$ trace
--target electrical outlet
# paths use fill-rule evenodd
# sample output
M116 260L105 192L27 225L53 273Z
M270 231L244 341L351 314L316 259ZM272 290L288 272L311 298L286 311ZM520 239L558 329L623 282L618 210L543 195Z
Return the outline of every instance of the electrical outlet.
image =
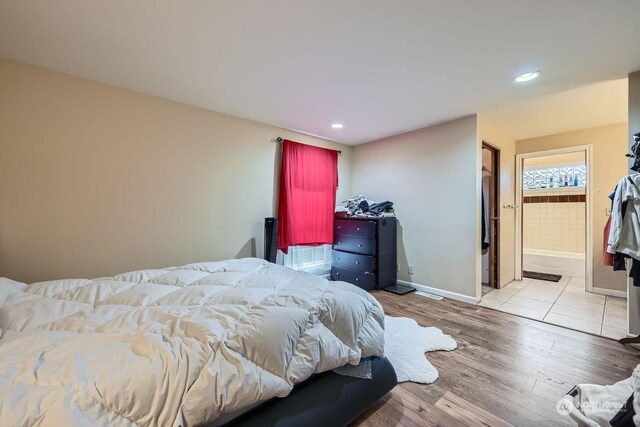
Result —
M408 273L410 274L414 274L414 267L413 265L409 265L408 268Z

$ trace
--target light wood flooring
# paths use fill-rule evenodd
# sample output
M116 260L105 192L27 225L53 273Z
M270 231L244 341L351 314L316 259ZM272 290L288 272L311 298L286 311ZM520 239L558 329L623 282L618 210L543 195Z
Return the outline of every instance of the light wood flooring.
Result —
M411 317L423 326L436 326L458 341L458 348L451 352L431 352L427 357L440 373L439 379L432 385L402 383L353 423L353 426L539 426L576 425L556 412L556 402L577 383L609 384L628 377L636 365L640 363L640 351L625 347L612 340L481 307L450 300L436 301L415 295L398 296L387 292L373 292L389 316Z

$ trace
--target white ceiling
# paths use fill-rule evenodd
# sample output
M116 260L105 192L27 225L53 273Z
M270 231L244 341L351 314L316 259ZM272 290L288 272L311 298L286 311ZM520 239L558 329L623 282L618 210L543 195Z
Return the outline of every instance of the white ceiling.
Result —
M503 0L284 0L182 1L156 0L0 0L0 56L30 63L146 93L351 144L365 142L477 112L492 110L534 97L605 80L619 79L640 68L640 24L640 0L547 0L525 1ZM538 68L543 72L538 82L519 87L511 82L518 73ZM343 121L344 130L332 130L329 123Z
M535 98L500 109L484 113L487 118L497 126L517 140L576 130L628 121L628 79L619 79L594 84Z

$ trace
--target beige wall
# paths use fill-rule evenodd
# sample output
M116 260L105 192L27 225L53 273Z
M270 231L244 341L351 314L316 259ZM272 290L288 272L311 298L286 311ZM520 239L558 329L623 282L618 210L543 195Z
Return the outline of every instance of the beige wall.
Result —
M0 60L0 275L23 281L108 275L132 269L177 265L190 262L262 254L262 220L274 213L274 182L277 145L270 140L278 135L310 144L343 150L339 160L340 187L338 197L343 199L351 195L350 148L311 137L201 109L9 61Z
M353 154L353 191L357 194L364 194L375 200L393 200L399 223L398 244L399 279L408 281L475 298L480 285L480 258L479 254L480 234L480 180L481 154L476 135L476 116L472 116L354 147ZM414 265L414 275L408 275L408 265Z
M619 180L627 173L627 162L625 156L627 152L627 123L621 123L582 130L517 141L516 148L518 154L581 145L593 145L593 267L593 287L616 290L626 290L625 274L621 272L613 272L610 267L606 267L601 264L603 243L603 231L607 218L606 209L610 207L610 200L608 196L614 189Z
M500 286L504 286L515 279L515 260L514 255L515 243L515 210L511 208L504 208L505 204L509 205L514 203L515 197L515 139L498 128L484 114L479 114L477 122L477 133L480 146L483 141L499 149L500 153L500 192L499 196L500 214L499 226L500 236Z

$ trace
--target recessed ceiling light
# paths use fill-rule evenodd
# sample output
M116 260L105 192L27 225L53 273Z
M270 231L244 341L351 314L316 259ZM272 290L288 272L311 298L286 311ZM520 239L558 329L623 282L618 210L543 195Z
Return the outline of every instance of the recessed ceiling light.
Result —
M539 71L535 71L533 72L529 72L522 74L515 78L515 82L517 83L521 83L528 82L537 78L541 75Z
M345 126L341 123L335 123L331 124L331 126L333 129L341 129Z

